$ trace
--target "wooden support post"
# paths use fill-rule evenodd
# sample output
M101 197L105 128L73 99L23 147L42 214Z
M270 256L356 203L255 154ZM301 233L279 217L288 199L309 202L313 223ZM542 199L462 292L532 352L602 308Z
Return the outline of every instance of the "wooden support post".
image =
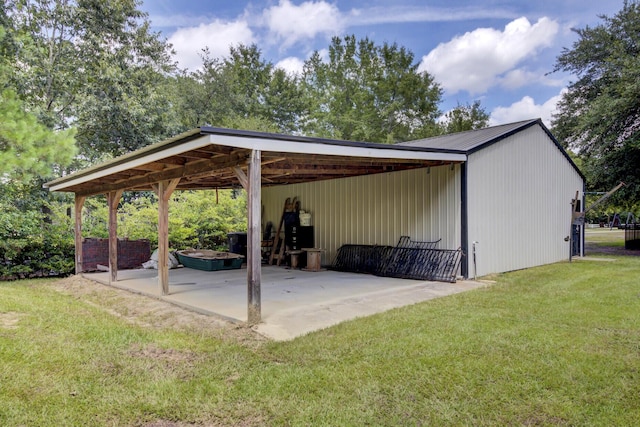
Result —
M154 185L154 190L158 196L159 201L158 210L158 279L162 295L169 295L169 250L168 227L168 220L169 200L173 192L179 183L180 178L166 181L161 181L156 185Z
M249 161L248 194L248 244L247 253L248 257L247 264L248 274L247 278L248 290L248 324L253 325L258 324L261 320L261 231L260 227L261 221L261 151L252 149Z
M112 191L107 194L108 207L109 211L108 229L109 235L109 282L110 284L117 281L117 262L118 258L117 253L117 244L118 240L117 233L117 208L121 197L123 193L123 190L115 190L117 191Z
M81 274L83 271L83 260L82 237L82 211L86 197L76 195L74 208L75 214L74 236L75 246L75 274Z

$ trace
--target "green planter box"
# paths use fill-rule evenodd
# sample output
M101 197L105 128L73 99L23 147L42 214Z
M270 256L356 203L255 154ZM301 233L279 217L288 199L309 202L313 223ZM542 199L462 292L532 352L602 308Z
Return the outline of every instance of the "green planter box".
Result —
M236 269L240 269L243 262L243 258L241 255L230 253L205 250L186 250L184 251L178 251L177 254L180 262L184 267L196 269L204 271L212 271Z

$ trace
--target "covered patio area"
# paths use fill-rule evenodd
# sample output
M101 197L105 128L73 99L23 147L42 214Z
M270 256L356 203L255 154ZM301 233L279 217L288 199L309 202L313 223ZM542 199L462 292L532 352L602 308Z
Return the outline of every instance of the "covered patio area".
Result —
M254 327L257 332L275 340L288 340L347 320L382 312L387 310L485 286L480 282L460 281L453 283L432 282L379 277L370 275L332 271L310 272L265 265L262 269L262 322ZM247 280L247 268L209 272L186 268L169 270L169 293L164 296L158 285L158 270L119 270L118 282L111 282L111 286L159 299L204 314L218 316L232 322L246 322ZM83 277L108 285L110 281L109 272L97 273L85 273Z
M246 315L218 313L257 326L274 315L271 308L262 309L262 286L269 286L269 272L262 278L262 194L263 188L413 170L442 166L452 169L466 161L466 155L452 150L342 141L208 127L201 127L125 155L54 180L43 185L51 191L70 192L75 194L75 262L77 275L84 272L82 246L82 211L87 197L106 195L108 209L109 261L109 273L95 276L114 286L126 286L122 283L135 283L126 272L118 272L118 205L125 192L154 192L158 200L158 272L145 279L150 285L149 294L176 299L176 303L189 303L179 301L175 290L170 291L171 281L186 289L197 281L177 277L182 273L169 272L168 264L169 246L169 204L175 190L214 190L243 187L247 193L247 269L238 279L246 285L243 291L238 285L238 293L245 302ZM338 290L342 279L326 277L324 283L334 282ZM336 299L340 294L327 293L327 298ZM320 300L313 298L314 303L318 304ZM336 227L342 224L333 224L329 227Z

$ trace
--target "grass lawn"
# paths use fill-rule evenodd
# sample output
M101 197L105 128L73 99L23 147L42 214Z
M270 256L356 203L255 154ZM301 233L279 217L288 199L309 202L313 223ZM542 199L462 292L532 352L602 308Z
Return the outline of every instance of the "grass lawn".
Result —
M625 247L625 231L616 228L612 229L606 228L585 229L585 242L589 244L589 243L597 247Z
M492 286L352 321L288 342L244 341L199 329L147 326L116 316L117 298L95 302L95 298L77 298L59 291L47 280L0 283L0 425L136 425L161 426L224 425L581 425L623 426L640 425L640 257L616 257L616 262L580 261L552 265L495 276Z

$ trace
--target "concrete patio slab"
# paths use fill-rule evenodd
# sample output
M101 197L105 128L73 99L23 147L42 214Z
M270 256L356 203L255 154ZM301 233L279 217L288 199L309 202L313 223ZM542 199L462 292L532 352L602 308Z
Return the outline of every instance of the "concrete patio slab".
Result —
M261 290L262 322L254 328L260 333L275 340L286 340L348 320L431 299L486 286L482 283L470 281L459 281L455 283L432 282L379 277L370 275L330 271L310 272L273 266L263 266ZM187 268L170 270L169 295L162 296L156 270L127 270L118 272L118 280L113 286L163 300L203 314L215 315L233 322L247 322L247 269L227 270L208 272ZM85 273L83 277L108 285L108 273Z

